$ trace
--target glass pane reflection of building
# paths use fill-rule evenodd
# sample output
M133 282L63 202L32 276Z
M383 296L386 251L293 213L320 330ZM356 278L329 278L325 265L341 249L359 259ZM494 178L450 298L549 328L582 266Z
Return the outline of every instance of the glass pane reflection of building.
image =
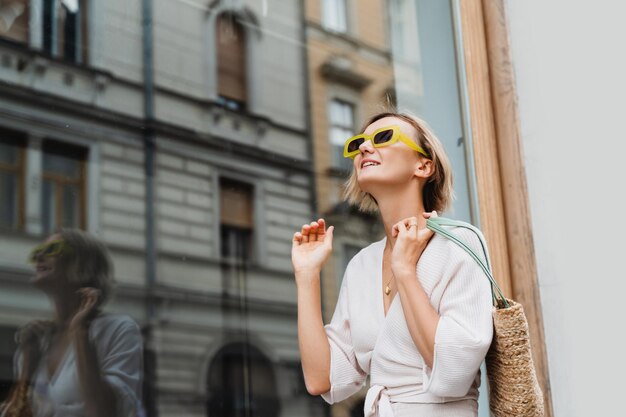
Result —
M34 272L26 262L29 251L47 235L62 227L83 229L104 242L115 264L116 295L105 311L127 315L142 327L145 364L141 406L147 415L170 416L361 416L364 392L332 407L306 393L300 367L296 329L296 296L290 257L291 238L300 226L322 216L336 226L334 252L322 274L323 318L330 320L347 260L383 233L374 217L360 214L343 202L342 189L352 163L342 157L343 144L369 115L394 102L428 119L450 152L457 172L458 218L467 220L470 212L466 187L460 96L457 87L452 15L449 2L362 0L277 0L155 1L12 0L0 2L0 308L0 400L13 384L14 331L32 320L50 317L52 306L28 283Z

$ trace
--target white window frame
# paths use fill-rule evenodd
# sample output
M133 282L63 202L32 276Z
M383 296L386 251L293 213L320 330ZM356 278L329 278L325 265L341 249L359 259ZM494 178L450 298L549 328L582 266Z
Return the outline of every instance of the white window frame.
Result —
M345 141L354 134L356 128L355 124L356 116L356 105L350 101L340 98L334 97L330 99L328 106L328 138L331 149L331 166L338 169L348 168L349 164L344 162L343 153L343 148ZM349 108L349 115L350 121L342 120L337 123L334 119L336 105L344 108L339 110L342 112Z
M328 30L340 33L348 33L348 0L322 0L322 25Z

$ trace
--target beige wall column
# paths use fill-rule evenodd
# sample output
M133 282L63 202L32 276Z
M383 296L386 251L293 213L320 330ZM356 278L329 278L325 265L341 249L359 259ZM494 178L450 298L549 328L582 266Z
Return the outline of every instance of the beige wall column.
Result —
M473 139L481 223L481 227L489 242L495 275L506 294L523 305L528 318L535 365L544 395L546 416L553 416L546 349L534 251L525 173L523 163L516 96L508 35L502 0L461 0L461 16Z

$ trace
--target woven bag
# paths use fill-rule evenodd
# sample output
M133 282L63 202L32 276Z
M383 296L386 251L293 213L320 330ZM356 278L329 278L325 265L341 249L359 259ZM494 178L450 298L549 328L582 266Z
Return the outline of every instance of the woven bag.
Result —
M543 397L533 364L527 319L521 305L512 300L505 298L492 275L486 243L481 231L470 224L442 217L427 218L427 227L434 232L450 239L466 251L481 267L490 281L492 290L494 331L492 343L486 357L487 373L489 384L490 409L494 417L544 417ZM443 226L463 227L472 230L479 238L486 263L478 256L468 244Z

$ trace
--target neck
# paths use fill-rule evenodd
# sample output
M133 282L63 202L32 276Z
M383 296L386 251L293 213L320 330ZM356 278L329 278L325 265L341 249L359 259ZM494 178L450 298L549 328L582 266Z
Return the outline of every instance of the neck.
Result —
M423 216L424 208L421 193L421 188L418 188L413 182L411 187L405 187L398 189L387 190L383 195L376 195L376 199L383 223L387 239L386 248L392 248L396 240L392 236L392 230L394 225L404 219L410 217L416 217L419 229L425 228L426 220Z
M70 322L73 317L80 306L80 297L73 293L70 294L64 293L51 294L51 298L55 308L55 322L61 327L66 327Z

